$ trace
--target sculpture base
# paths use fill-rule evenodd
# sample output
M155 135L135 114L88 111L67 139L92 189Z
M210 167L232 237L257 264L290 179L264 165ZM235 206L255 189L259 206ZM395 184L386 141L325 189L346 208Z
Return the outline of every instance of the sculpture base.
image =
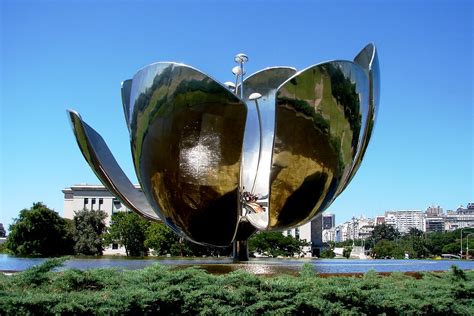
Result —
M248 240L252 234L256 233L256 228L251 225L248 221L246 217L242 217L239 224L233 244L233 257L234 261L249 261L248 244Z
M248 244L248 240L237 240L233 242L233 257L234 261L249 261Z

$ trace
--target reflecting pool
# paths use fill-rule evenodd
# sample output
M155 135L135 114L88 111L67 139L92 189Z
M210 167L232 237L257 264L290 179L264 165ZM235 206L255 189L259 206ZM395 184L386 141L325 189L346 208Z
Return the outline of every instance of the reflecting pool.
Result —
M363 273L373 270L380 272L404 272L427 271L442 271L449 270L452 265L456 265L459 269L474 270L474 261L460 260L365 260L343 259L314 259L310 258L298 259L252 258L247 262L235 262L230 258L226 257L220 258L176 258L156 257L140 258L114 257L105 256L101 257L72 257L64 263L64 268L76 268L80 269L103 268L134 269L140 269L157 263L172 266L177 269L192 266L200 267L212 273L226 273L241 269L256 274L297 273L305 263L311 264L315 272L324 274L351 273ZM42 263L46 258L23 258L0 254L0 271L21 271Z

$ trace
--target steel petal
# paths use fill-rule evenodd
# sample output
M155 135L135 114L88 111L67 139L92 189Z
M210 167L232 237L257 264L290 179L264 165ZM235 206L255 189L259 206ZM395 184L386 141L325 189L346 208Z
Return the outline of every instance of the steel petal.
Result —
M131 138L134 163L138 178L145 194L153 207L160 209L165 217L167 224L177 232L185 235L191 240L198 243L225 246L233 241L240 217L240 206L239 185L242 144L247 110L245 104L225 87L200 71L182 64L172 63L156 63L142 69L133 78L131 93Z
M248 111L244 140L242 170L242 192L245 194L252 194L257 199L245 207L245 213L250 223L259 229L266 229L269 219L267 209L270 186L269 180L271 165L271 154L274 140L275 118L275 98L278 87L285 81L296 73L296 69L289 67L272 67L264 69L249 76L244 82L244 99L247 105ZM258 98L250 97L257 94Z
M374 44L369 44L355 57L354 62L363 67L368 74L369 80L368 118L367 119L364 127L363 136L356 158L354 162L349 176L344 187L338 192L338 196L344 190L354 177L361 164L368 146L375 124L376 117L378 112L378 108L380 91L380 73L377 52Z
M269 206L270 218L267 230L279 230L304 224L326 209L331 203L349 175L361 140L361 127L365 125L369 93L367 74L361 66L347 61L333 61L309 67L301 71L281 85L278 91L276 100L275 133L270 180L270 197Z
M142 192L133 185L118 164L116 160L103 139L95 130L85 123L77 112L68 109L68 115L79 147L84 157L93 171L106 188L125 205L145 218L156 221L160 221L159 216L153 210Z
M130 129L130 97L132 80L130 79L129 79L122 82L121 89L122 102L124 113L126 124L129 131Z

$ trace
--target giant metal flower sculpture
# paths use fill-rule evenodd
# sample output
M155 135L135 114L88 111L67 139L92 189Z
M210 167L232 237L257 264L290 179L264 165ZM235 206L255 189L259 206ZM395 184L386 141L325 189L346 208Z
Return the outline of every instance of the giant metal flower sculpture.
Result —
M287 67L272 67L260 71L243 80L245 55L237 55L236 59L241 65L233 69L237 76L236 85L223 85L196 69L180 63L158 62L141 69L132 79L122 83L122 98L126 121L129 130L134 165L142 191L136 188L120 168L101 136L81 119L78 113L69 110L69 115L78 144L85 158L102 183L129 208L150 220L162 220L177 233L197 243L225 246L236 240L245 240L256 230L282 230L306 223L325 210L346 187L359 167L372 134L379 98L379 71L375 45L369 44L352 61L332 61L314 65L300 71Z

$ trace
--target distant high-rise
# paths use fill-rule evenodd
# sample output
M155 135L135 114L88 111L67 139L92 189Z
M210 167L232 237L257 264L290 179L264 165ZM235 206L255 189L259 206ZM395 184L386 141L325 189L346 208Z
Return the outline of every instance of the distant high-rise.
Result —
M381 215L380 216L376 216L375 221L375 225L380 225L385 223L385 216Z
M474 227L474 203L468 203L466 208L461 206L455 211L449 211L444 215L445 221L445 230L449 230L448 231L466 227Z
M335 215L330 213L323 213L322 218L322 241L323 243L332 242L336 240L335 237Z
M467 207L463 207L462 205L458 208L457 208L456 212L457 214L474 215L474 203L469 203L468 202Z
M427 217L426 220L426 232L441 232L445 231L445 218L443 217Z
M300 255L305 256L320 256L321 249L323 245L322 237L322 216L318 216L310 222L292 229L290 229L283 231L283 235L288 236L290 235L297 239L301 240L305 240L310 243L310 246L303 248Z
M333 214L327 213L323 213L323 230L326 229L330 229L335 227L335 215Z
M434 217L441 216L443 214L443 210L439 205L437 206L431 206L427 208L426 213L427 217Z
M363 215L357 218L353 217L351 221L343 222L345 223L340 224L333 229L334 241L338 242L342 242L348 240L355 240L366 239L372 235L372 231L374 230L375 222L373 218L365 218ZM324 235L325 231L323 229L323 242L325 237ZM328 231L331 232L331 230Z
M424 213L420 210L403 210L399 211L389 211L385 212L385 223L394 227L397 228L399 232L403 233L407 233L411 228L415 228L422 231L425 231L425 222Z

